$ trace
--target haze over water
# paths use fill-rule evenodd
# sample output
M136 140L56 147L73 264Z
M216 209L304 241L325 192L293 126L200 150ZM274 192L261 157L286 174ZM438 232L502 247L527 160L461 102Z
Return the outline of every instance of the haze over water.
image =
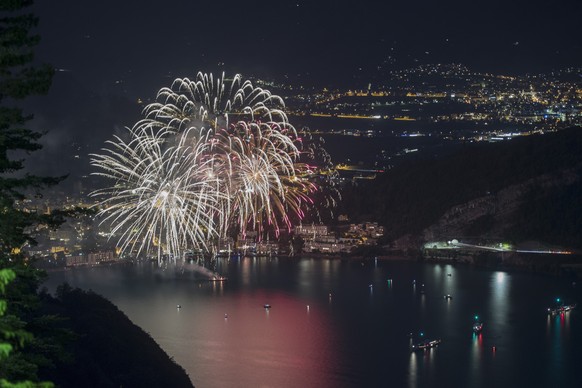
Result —
M193 273L153 270L144 265L127 268L114 267L84 268L52 273L46 285L51 290L64 281L74 286L93 290L111 300L135 323L149 333L176 362L184 367L197 387L514 387L582 386L578 349L582 344L582 316L578 308L561 316L547 316L546 309L558 296L571 303L582 300L581 284L576 285L567 279L532 274L485 270L462 266L411 263L403 261L269 258L247 258L218 260L217 271L229 277L225 283L199 282ZM425 352L411 352L409 332L416 337L421 331L429 338L440 338L443 342L438 348ZM472 324L476 313L485 324L481 336L473 335ZM264 309L266 302L273 307Z

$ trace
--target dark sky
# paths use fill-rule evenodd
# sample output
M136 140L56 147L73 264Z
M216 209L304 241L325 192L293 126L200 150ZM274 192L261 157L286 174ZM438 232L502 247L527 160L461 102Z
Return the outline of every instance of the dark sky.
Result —
M37 0L35 10L41 20L40 31L43 39L38 55L56 67L70 70L87 84L95 88L109 88L112 81L125 82L128 89L137 93L152 93L165 83L164 78L189 75L201 70L215 72L219 70L259 75L310 74L312 78L326 82L347 80L359 72L372 72L379 67L400 68L420 63L460 62L476 70L509 73L533 72L582 63L582 33L578 25L582 17L582 0L489 0L428 0L406 1L339 0L217 1L119 1Z
M87 167L86 151L80 150L81 160L70 160L70 150L76 143L98 145L134 122L141 111L134 100L154 98L157 91L177 77L192 77L199 71L281 78L287 75L289 79L319 85L367 85L368 79L387 71L429 63L463 63L473 70L514 74L543 71L573 65L582 66L582 34L579 23L582 18L582 0L527 1L437 0L397 1L346 0L278 1L121 1L37 0L32 10L40 19L38 31L42 39L36 51L38 59L57 68L49 98L35 100L35 129L50 132L43 140L45 150L35 155L31 164L40 165L47 171L68 172L80 163Z

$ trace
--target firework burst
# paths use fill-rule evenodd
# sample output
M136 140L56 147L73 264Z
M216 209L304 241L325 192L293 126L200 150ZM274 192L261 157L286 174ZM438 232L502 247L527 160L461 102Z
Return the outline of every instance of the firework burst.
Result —
M103 155L92 155L92 165L101 169L100 175L114 182L113 186L93 192L93 196L104 197L100 204L99 216L103 217L102 223L112 224L112 234L120 234L120 249L138 254L144 252L155 253L159 260L164 255L180 258L185 249L206 248L206 242L217 235L214 219L222 193L215 189L215 181L210 173L210 164L202 157L207 147L207 138L192 135L190 130L177 135L167 131L154 131L142 127L130 130L130 141L126 142L119 138L108 142Z
M300 220L303 216L302 204L312 203L309 194L317 189L314 185L300 177L306 166L298 162L300 151L298 142L293 133L273 123L268 124L258 123L237 122L229 131L223 130L216 135L216 157L222 161L222 175L229 201L228 206L229 216L226 228L235 227L244 234L248 228L260 232L269 226L277 236L282 225L290 229L292 224L291 217Z
M186 248L209 248L209 242L226 236L251 230L262 233L272 231L278 235L281 228L291 229L293 223L304 218L306 208L313 204L312 196L320 187L309 180L310 166L299 161L305 151L295 129L288 121L281 98L253 85L238 75L229 80L199 73L193 81L187 78L176 79L171 86L160 90L156 102L144 108L144 117L130 131L131 141L125 142L119 138L109 142L102 155L93 155L92 164L101 170L98 174L114 182L111 187L97 191L93 195L103 197L100 214L112 227L112 232L120 237L120 245L123 250L152 253L180 257Z
M221 77L215 77L211 74L198 73L195 79L183 78L176 79L170 87L162 88L158 93L156 102L147 106L144 111L145 119L137 125L167 129L179 132L191 127L206 128L216 130L229 127L231 123L239 121L254 122L258 121L279 123L279 125L289 124L284 109L284 102L279 96L273 95L267 90L253 86L249 80L243 82L241 75L236 75L230 80L225 79L224 73Z

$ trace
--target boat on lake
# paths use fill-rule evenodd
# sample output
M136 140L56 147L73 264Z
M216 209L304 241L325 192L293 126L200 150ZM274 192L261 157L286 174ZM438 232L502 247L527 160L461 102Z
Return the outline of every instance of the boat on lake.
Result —
M473 325L473 332L477 334L481 333L483 329L483 323L481 322L475 322Z
M441 339L436 339L432 340L426 340L419 343L415 344L412 345L412 350L415 351L425 350L429 350L438 346L442 341Z
M548 314L553 315L563 314L570 311L576 307L576 304L571 304L567 305L563 305L552 308L547 308Z

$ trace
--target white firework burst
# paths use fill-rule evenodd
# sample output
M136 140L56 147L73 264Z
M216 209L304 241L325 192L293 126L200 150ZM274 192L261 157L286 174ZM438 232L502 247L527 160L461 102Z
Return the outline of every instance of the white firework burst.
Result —
M302 153L302 144L295 129L288 121L281 98L253 85L238 75L229 80L209 74L198 73L195 79L179 78L170 87L159 90L157 101L144 108L145 118L137 122L130 131L131 140L127 143L118 138L109 142L102 155L93 155L92 164L102 170L97 174L114 181L111 187L96 191L94 195L103 197L100 214L112 227L113 233L119 235L121 249L179 257L185 249L193 247L212 248L210 241L237 232L245 233L249 230L279 232L282 227L290 229L294 221L304 218L305 207L313 204L311 196L319 187L308 179L309 166L299 161Z
M296 138L287 134L285 130L274 124L237 122L229 131L221 131L216 137L217 141L214 147L216 158L222 160L221 176L229 200L228 209L229 215L227 227L235 227L244 234L248 228L252 230L261 231L267 227L273 229L277 235L282 225L291 229L291 216L295 216L298 220L302 218L302 204L311 202L308 195L316 187L296 174L304 167L297 161L300 154Z
M185 249L206 248L206 242L216 236L215 218L221 193L216 188L209 163L203 156L207 147L207 138L187 131L177 135L169 131L141 127L129 130L131 141L126 142L118 137L113 141L106 142L111 148L105 148L103 155L92 155L92 165L102 170L94 174L109 178L113 186L96 191L91 195L105 198L99 203L100 209L99 216L103 217L102 223L111 223L113 235L119 235L120 248L125 252L155 254L159 260L165 255L174 258L181 257Z
M253 122L258 121L284 123L289 123L284 110L284 102L279 96L273 95L267 90L253 86L249 80L243 81L241 76L237 74L228 81L223 73L221 78L213 75L199 72L194 80L187 78L177 78L170 87L162 88L158 93L156 102L147 106L144 111L145 119L137 124L173 130L179 132L191 127L202 128L210 128L216 131L221 128L228 128L231 123L239 121Z

